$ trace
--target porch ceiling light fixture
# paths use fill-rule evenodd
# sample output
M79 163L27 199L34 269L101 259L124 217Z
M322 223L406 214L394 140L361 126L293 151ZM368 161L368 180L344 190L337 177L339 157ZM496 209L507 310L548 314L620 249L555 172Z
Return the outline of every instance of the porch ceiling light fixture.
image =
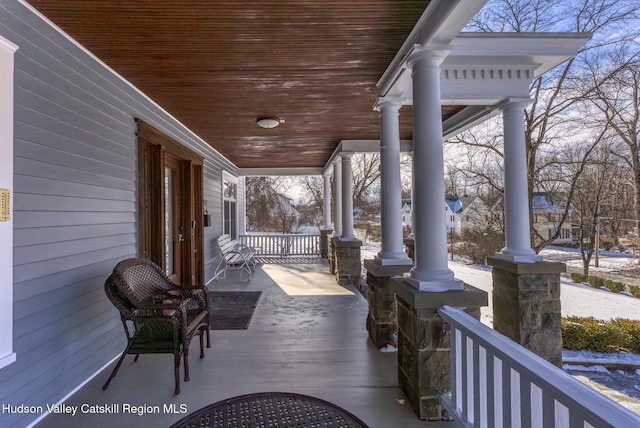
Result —
M285 120L273 117L262 117L257 119L257 125L263 128L268 129L274 128L281 124L285 122L283 121Z

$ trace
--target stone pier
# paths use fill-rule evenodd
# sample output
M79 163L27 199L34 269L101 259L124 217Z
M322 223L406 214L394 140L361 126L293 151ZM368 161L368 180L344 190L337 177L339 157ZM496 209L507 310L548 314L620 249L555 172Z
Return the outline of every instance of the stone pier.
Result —
M333 232L332 228L325 228L320 229L320 248L321 258L325 259L329 259L330 249L330 244L331 236Z
M434 292L420 291L408 284L403 279L395 278L390 281L391 292L396 293L398 326L398 381L410 404L421 420L435 421L451 419L441 403L441 395L450 389L451 374L450 357L450 330L436 311L445 304L462 310L479 320L480 316L480 307L488 305L488 297L486 292L465 284L465 289L442 292Z
M490 256L487 263L493 267L493 328L558 367L562 367L562 340L560 290L560 273L565 272L565 264L555 262L516 263Z
M330 259L330 266L331 272L335 277L338 284L343 285L352 285L360 291L360 279L362 274L361 253L361 249L362 241L355 239L344 239L334 236L331 240L331 250L332 256Z
M369 311L366 323L366 327L370 338L376 347L379 349L389 345L397 348L397 343L394 336L397 334L397 316L395 295L391 290L390 280L394 277L401 276L411 268L411 265L394 266L382 265L371 259L366 259L364 263L367 273L367 298L369 305Z

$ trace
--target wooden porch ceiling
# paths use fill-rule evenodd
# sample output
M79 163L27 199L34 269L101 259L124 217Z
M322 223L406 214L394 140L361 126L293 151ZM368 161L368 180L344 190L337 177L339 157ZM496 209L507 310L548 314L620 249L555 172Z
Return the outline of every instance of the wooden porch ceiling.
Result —
M298 0L265 1L261 0L168 0L156 1L122 0L115 3L109 0L28 0L34 7L220 152L241 168L262 168L323 167L341 140L370 140L379 138L379 119L372 107L377 98L376 84L428 4L430 0L326 0L320 1ZM401 139L412 139L411 106L404 106L401 112ZM256 119L265 116L277 117L286 121L275 129L264 129L256 126ZM443 118L447 118L463 107L443 107Z

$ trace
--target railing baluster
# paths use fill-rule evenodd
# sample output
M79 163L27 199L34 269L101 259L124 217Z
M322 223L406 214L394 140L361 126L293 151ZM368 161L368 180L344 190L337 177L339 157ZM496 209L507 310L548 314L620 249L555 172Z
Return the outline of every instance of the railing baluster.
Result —
M484 348L486 357L486 389L484 390L487 398L486 409L486 417L487 427L496 427L495 416L495 404L496 390L494 382L494 370L495 358L493 352L486 348Z
M259 235L240 235L239 242L257 249L259 255L266 256L278 256L282 257L289 256L320 256L320 235L296 234L261 234Z
M473 359L472 363L473 371L473 398L474 404L473 419L476 426L481 426L481 411L480 411L483 398L483 394L481 394L481 383L480 360L479 356L480 350L479 345L477 341L473 340Z
M460 331L451 325L450 347L451 351L450 357L451 367L455 369L451 371L451 383L455 389L452 392L453 407L457 413L461 409L460 402L461 397L457 394L461 393L459 374L461 372L460 368L460 364L461 355L458 351L459 349Z
M449 325L451 333L451 400L443 400L449 410L467 426L497 427L578 428L640 426L640 417L574 379L571 376L459 310L444 306L438 312Z
M476 396L478 404L477 419L477 426L483 428L488 427L487 410L488 409L489 395L487 389L487 353L485 348L478 346L478 372L479 388Z
M532 383L530 384L531 392L531 398L530 402L531 412L531 424L532 428L545 428L544 415L544 411L543 396L542 389ZM548 428L554 425L546 425Z
M462 362L461 366L462 396L461 400L462 408L462 417L464 421L469 421L469 404L467 400L468 398L468 375L467 355L468 351L466 338L466 334L461 331L461 358Z

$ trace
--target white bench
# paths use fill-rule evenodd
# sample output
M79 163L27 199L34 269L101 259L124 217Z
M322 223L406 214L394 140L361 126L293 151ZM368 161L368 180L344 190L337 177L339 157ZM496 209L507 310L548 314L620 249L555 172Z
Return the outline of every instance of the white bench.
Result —
M218 237L217 241L221 254L221 259L215 271L214 276L216 280L221 276L227 279L227 270L239 270L241 273L246 272L250 281L252 270L255 269L256 262L255 257L256 249L240 244L237 240L232 240L229 234L223 234Z

